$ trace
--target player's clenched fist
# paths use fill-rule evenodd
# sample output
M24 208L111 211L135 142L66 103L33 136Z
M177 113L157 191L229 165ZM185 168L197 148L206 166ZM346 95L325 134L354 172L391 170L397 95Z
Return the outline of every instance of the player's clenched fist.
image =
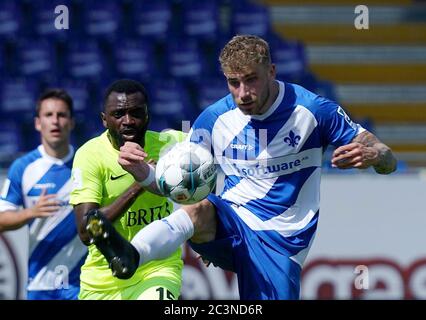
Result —
M132 142L126 142L120 149L119 155L118 162L123 168L134 176L137 181L143 181L147 177L149 172L149 168L148 164L144 161L148 155L139 144Z

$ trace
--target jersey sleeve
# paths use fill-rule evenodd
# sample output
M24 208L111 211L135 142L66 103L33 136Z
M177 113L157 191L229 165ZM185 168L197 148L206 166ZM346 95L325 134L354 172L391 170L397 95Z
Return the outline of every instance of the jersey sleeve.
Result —
M209 150L213 151L212 145L213 143L212 138L213 124L214 124L212 112L211 113L210 108L205 109L195 121L189 133L188 134L187 141L193 142L198 144L202 144L204 146Z
M0 197L0 211L13 210L17 210L19 207L24 205L22 191L22 177L24 168L20 165L19 161L15 161L11 166L9 170L7 178L4 183L2 189Z
M317 103L318 108L316 112L316 116L321 133L324 145L328 145L341 146L350 143L354 137L365 130L362 126L352 121L350 117L346 113L341 106L332 101L318 96Z
M102 171L100 167L97 155L93 153L91 149L86 147L87 148L82 148L77 151L74 158L72 172L72 179L73 187L70 196L70 204L75 205L82 203L92 202L100 204L102 199L103 185L101 181L102 175Z

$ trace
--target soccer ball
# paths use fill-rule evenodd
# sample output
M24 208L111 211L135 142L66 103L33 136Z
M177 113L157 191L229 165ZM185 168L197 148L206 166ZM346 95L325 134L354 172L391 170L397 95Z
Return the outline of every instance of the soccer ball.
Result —
M160 157L155 170L155 176L157 185L162 194L175 202L182 204L192 204L200 201L207 197L210 192L215 188L217 173L213 157L208 149L202 146L191 142L182 142L175 145Z

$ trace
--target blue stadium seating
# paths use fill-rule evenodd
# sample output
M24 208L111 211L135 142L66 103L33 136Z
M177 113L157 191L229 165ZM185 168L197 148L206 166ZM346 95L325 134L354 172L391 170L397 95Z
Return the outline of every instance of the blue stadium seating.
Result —
M120 32L122 17L122 7L117 1L109 0L93 0L84 2L83 13L83 25L85 34L91 37L100 38L108 40L115 40Z
M169 79L156 79L147 86L150 96L151 129L161 130L167 128L182 129L181 121L184 120L193 121L198 114L191 102L187 88L182 82L170 77Z
M87 79L99 80L106 77L110 74L109 70L105 66L106 62L104 56L99 47L98 43L93 41L87 41L83 43L72 43L68 48L65 54L64 74L70 77Z
M156 56L154 53L154 47L152 43L148 41L124 40L114 47L114 63L119 77L123 77L137 79L146 79L153 76L160 76L158 66L157 68Z
M23 78L3 78L0 84L0 108L3 118L15 118L19 115L22 118L27 117L31 118L34 114L36 97L39 91L39 86L36 81Z
M40 91L39 83L35 80L17 77L19 78L3 78L0 83L0 113L2 116L2 120L12 123L18 127L13 133L19 134L23 137L18 148L25 150L28 150L34 147L35 144L39 142L38 134L34 135L34 127L35 103L37 96ZM2 126L2 131L4 131Z
M27 77L41 77L45 78L55 73L57 69L55 49L53 43L46 40L24 40L17 43L16 54L17 70L19 75Z
M187 37L192 37L199 40L211 42L216 40L217 36L220 31L219 18L219 8L215 0L207 1L203 1L185 0L182 4L183 34Z
M264 37L268 36L271 32L271 28L270 17L268 9L264 6L247 1L235 1L231 3L231 34L252 34Z
M19 123L11 121L0 120L0 127L2 128L0 131L0 165L6 165L15 159L18 155L24 148L22 144L23 135L20 129Z
M201 74L205 72L206 62L199 47L198 42L193 39L176 39L167 43L166 49L165 66L170 76L178 78L192 79L193 80L198 78Z
M304 47L302 43L297 41L287 41L277 37L271 36L269 39L272 60L276 66L277 76L281 79L287 81L292 81L301 77L305 73L307 72L307 65Z
M39 143L39 135L34 133L33 118L36 99L42 90L48 87L62 87L69 91L75 101L76 128L73 141L77 146L104 129L99 116L104 88L117 78L130 78L142 81L149 91L152 116L150 128L160 130L167 128L182 129L181 119L193 121L201 110L228 93L218 61L218 53L233 34L256 34L266 38L270 41L273 60L277 64L278 78L306 85L311 90L333 98L333 85L317 79L307 69L304 48L301 43L285 41L275 36L271 29L269 11L263 6L248 0L212 0L208 1L190 0L28 0L0 0L0 73L0 111L3 121L10 122L10 127L4 126L0 132L0 143L8 140L7 133L17 141L19 134L24 135L16 150L28 150ZM59 4L68 6L70 15L70 30L57 30L54 25L55 14L53 9Z
M229 93L224 77L220 78L218 77L210 78L206 78L198 84L196 91L197 93L197 106L200 111L204 109L219 99L225 96Z
M132 18L131 30L138 36L147 38L153 41L160 42L165 41L171 33L171 26L173 14L171 4L167 1L160 0L156 1L140 1L134 2L131 10Z
M70 13L71 4L71 0L38 0L29 2L29 7L26 9L29 11L28 15L29 19L27 20L26 33L25 31L27 37L37 36L44 39L54 39L58 41L64 41L68 39L71 33L77 33L79 24L73 23L72 18L77 15ZM69 29L56 29L55 24L55 18L58 16L55 13L55 8L59 5L64 5L69 9Z
M21 7L19 1L9 0L4 0L0 2L0 39L14 39L19 35L22 28L22 12Z
M0 74L6 75L7 73L5 69L5 65L7 65L7 62L4 60L6 59L5 48L2 42L0 42Z

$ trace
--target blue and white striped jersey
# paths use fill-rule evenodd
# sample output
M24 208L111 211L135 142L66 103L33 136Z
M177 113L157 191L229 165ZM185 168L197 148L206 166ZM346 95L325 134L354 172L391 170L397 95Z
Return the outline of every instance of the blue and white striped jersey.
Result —
M196 120L190 132L191 141L204 144L211 149L217 162L225 175L224 188L220 198L230 203L240 218L254 231L262 232L269 245L273 246L302 265L314 236L318 220L320 196L320 177L323 152L329 144L337 146L347 144L358 134L365 130L360 125L353 123L340 106L297 85L288 83L279 82L279 93L277 99L266 113L261 115L244 115L235 104L230 94L207 108Z
M72 187L71 172L74 149L70 146L70 152L64 159L57 159L50 156L45 152L44 148L41 144L37 149L15 160L11 166L0 197L0 211L13 210L18 210L22 207L27 208L32 207L38 200L44 188L47 194L57 194L57 199L61 201L61 209L49 218L36 218L29 222L29 273L28 290L44 290L67 289L67 285L79 286L80 269L86 256L87 247L82 244L78 236L73 209L69 202L69 197Z

